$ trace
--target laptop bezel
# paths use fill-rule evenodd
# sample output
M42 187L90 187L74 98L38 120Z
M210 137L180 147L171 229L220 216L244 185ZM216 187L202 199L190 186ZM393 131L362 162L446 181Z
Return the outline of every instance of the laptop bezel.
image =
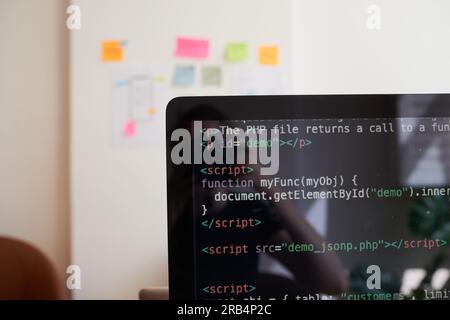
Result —
M373 95L361 94L350 94L348 95L296 95L268 96L216 96L194 97L178 97L171 100L166 108L166 150L167 182L174 175L181 174L190 164L175 165L171 160L171 135L173 130L182 117L184 121L207 120L244 120L287 119L336 119L359 118L398 118L398 101L406 94L377 94ZM195 287L193 213L186 219L187 223L183 224L182 237L175 235L170 221L173 214L169 209L171 200L176 198L176 191L167 184L168 224L169 294L170 299L195 299ZM431 108L426 115L430 117L439 117L450 116L450 109L436 108ZM199 119L189 115L192 110L201 107L205 110L214 110L214 116L208 117L207 113ZM409 117L422 116L414 110L402 110L401 117ZM188 197L187 207L193 208L192 197ZM184 191L192 195L192 182ZM423 96L444 95L450 99L449 94L419 94ZM179 273L187 276L178 277Z

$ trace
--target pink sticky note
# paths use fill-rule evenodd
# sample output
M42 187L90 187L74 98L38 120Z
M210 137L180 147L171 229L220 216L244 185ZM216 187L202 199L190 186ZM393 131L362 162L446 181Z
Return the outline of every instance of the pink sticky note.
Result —
M175 56L179 57L183 57L200 59L204 59L208 57L209 45L209 40L203 39L197 39L181 37L176 38L176 47Z
M124 132L125 137L131 137L135 135L136 131L136 125L135 121L131 120L131 121L126 122L124 126L123 132Z

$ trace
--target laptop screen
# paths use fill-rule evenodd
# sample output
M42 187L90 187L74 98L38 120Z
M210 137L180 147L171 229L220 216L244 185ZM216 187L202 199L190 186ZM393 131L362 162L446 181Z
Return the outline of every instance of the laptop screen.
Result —
M325 109L305 115L294 108L288 108L290 116L280 111L280 117L265 113L255 108L253 119L230 110L222 112L219 106L206 117L193 113L185 127L171 130L170 162L177 172L178 189L170 184L174 176L169 174L169 235L170 255L185 267L171 267L171 289L173 283L186 283L186 297L198 299L301 300L322 299L387 300L430 297L434 295L445 295L449 264L445 257L450 235L449 139L450 135L450 117L442 111L450 100L447 96L404 95L392 97L378 109L386 111L369 114L355 110L341 118L335 111L329 118ZM248 108L254 108L252 100L248 98ZM328 98L331 110L335 98ZM183 181L191 186L183 188ZM186 276L189 280L176 280Z

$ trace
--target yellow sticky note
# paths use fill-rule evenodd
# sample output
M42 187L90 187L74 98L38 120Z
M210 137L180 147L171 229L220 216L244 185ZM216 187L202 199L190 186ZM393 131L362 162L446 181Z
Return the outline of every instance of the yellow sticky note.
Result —
M160 83L164 83L166 80L165 76L161 75L158 75L154 77L154 81Z
M107 62L118 62L123 60L124 56L123 50L122 43L121 41L106 41L102 42L102 61Z
M276 46L261 46L259 49L259 63L262 65L277 65L279 61L278 51L278 47Z
M157 113L157 109L154 107L150 107L147 111L149 115L155 115Z

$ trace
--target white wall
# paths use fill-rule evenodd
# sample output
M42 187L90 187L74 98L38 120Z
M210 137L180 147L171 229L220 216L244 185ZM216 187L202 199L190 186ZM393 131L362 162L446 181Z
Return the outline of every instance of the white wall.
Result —
M327 0L292 0L294 87L296 93L390 93L449 92L450 56L450 2L446 0L343 0L339 1ZM370 30L366 28L367 6L377 4L381 10L381 30Z
M82 268L83 289L76 292L76 298L137 298L139 289L150 286L168 285L167 257L166 192L165 165L165 141L162 134L157 145L138 147L114 146L111 142L111 72L121 65L143 64L168 70L165 76L171 81L175 61L173 54L177 35L209 38L211 42L211 56L204 64L222 63L224 46L229 41L248 41L252 61L257 61L257 45L276 43L280 45L282 64L289 70L290 42L289 1L256 0L248 1L198 0L194 1L168 0L143 0L128 2L117 0L75 1L80 6L82 14L82 29L71 34L71 86L72 90L71 113L72 130L71 143L72 231L72 252L73 262ZM119 65L100 63L100 42L109 39L127 40L125 61ZM175 95L225 93L224 89L206 90L196 86L192 89L172 88Z
M1 0L0 5L0 109L1 113L0 122L0 234L22 239L30 242L45 252L57 266L62 276L69 262L69 240L68 163L68 83L67 36L64 22L65 16L65 1L57 0Z

